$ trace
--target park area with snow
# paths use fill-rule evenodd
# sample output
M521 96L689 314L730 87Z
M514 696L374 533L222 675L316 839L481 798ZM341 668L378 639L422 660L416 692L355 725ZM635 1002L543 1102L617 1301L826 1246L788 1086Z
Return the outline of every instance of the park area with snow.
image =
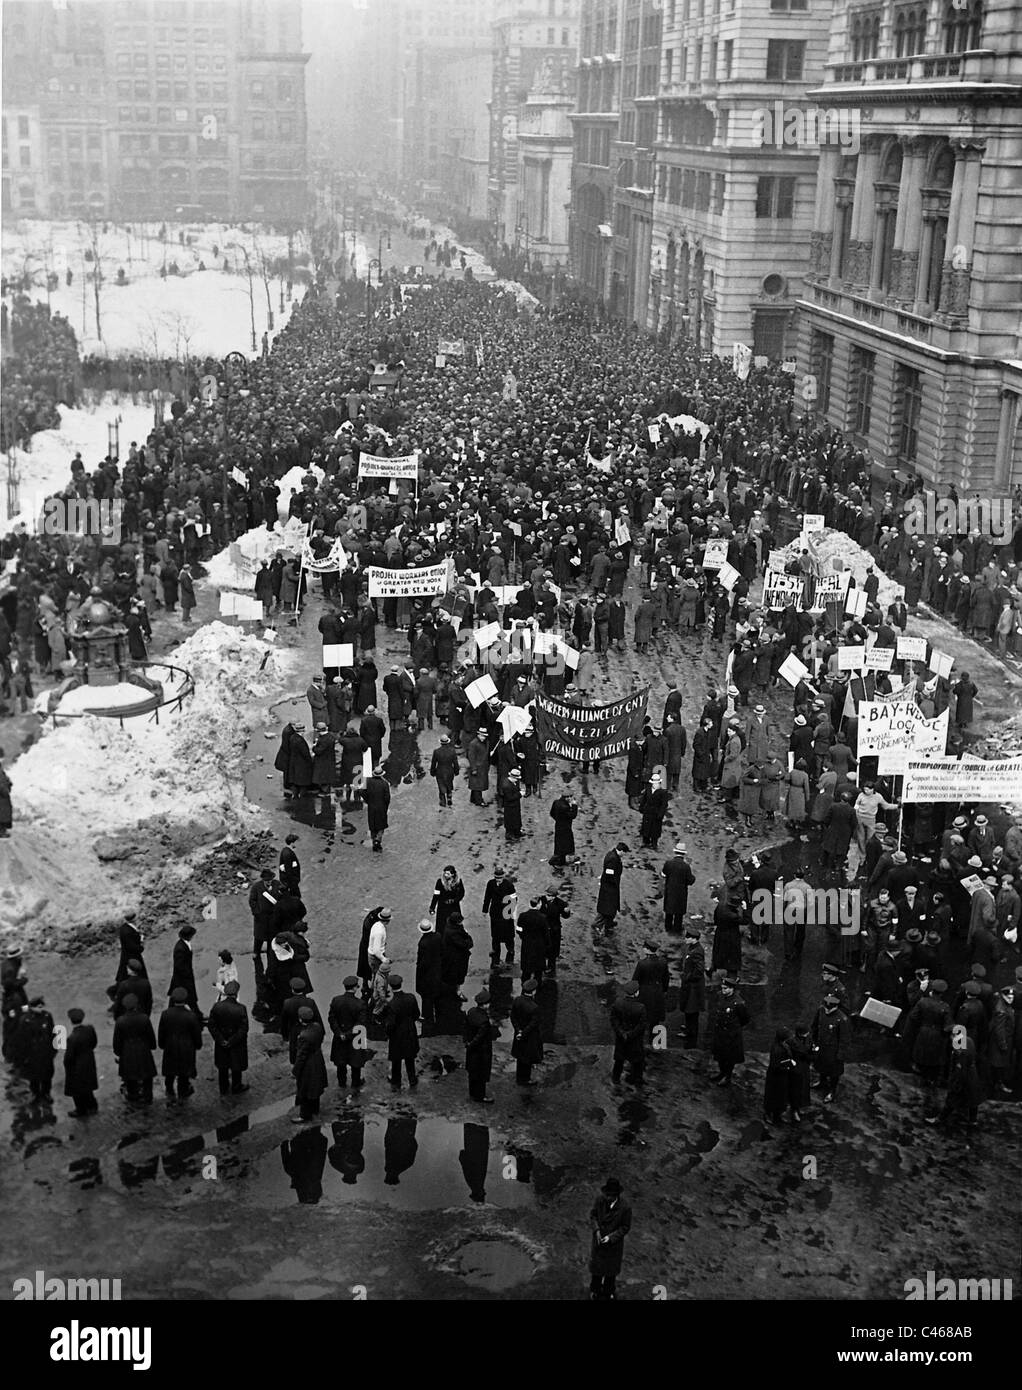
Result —
M252 225L166 224L166 240L159 240L160 223L121 225L21 220L4 226L2 238L2 272L14 284L26 277L32 282L26 293L66 318L77 335L81 356L164 358L219 357L236 350L250 357L259 354L263 332L278 332L305 291L301 278L311 270L305 238L298 232L292 240L296 273L291 303L286 299L288 237ZM98 331L94 274L97 262L100 270ZM47 275L56 276L56 287L47 293ZM66 271L72 272L72 285L66 285ZM282 284L285 308L280 310ZM123 268L124 284L117 282Z

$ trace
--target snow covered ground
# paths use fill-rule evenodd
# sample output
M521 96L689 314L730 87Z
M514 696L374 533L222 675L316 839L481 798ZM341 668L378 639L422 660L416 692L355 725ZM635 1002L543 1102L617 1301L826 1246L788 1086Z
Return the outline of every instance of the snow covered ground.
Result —
M119 419L119 440L120 458L125 458L131 441L144 442L154 423L153 405L147 404L136 406L107 394L97 406L86 409L73 409L60 405L61 428L42 431L33 435L31 452L17 451L17 468L20 476L19 511L14 517L0 516L0 534L7 534L20 520L33 530L41 513L44 498L67 486L71 479L70 464L76 452L80 451L87 468L91 470L108 454L108 425ZM0 451L0 471L7 478L8 455Z
M878 601L884 610L904 594L904 587L897 583L877 567L872 555L860 547L845 533L828 528L812 535L821 559L828 568L833 558L843 561L843 568L852 571L857 587L862 588L868 568L873 568L879 580ZM802 550L800 539L796 538L780 551L786 562L799 558Z
M239 351L251 357L261 351L262 332L278 332L306 290L296 282L292 302L280 313L281 276L269 276L269 264L287 256L287 238L253 226L168 224L166 243L158 239L159 224L132 224L131 231L111 223L106 234L99 228L96 239L100 269L100 335L97 331L92 263L84 261L84 252L92 247L92 231L85 223L22 220L3 227L2 264L5 276L33 275L32 298L46 303L46 271L58 275L58 287L48 295L52 309L66 317L77 333L81 355L134 355L181 359ZM176 262L181 273L160 278L161 266ZM293 239L296 260L307 248L300 233ZM250 297L244 252L252 271L252 301ZM264 264L269 278L269 306L262 276ZM117 285L119 269L123 268L127 284ZM72 285L66 285L66 270L73 272ZM226 257L233 273L221 271ZM274 329L269 331L269 311L274 316ZM253 310L256 342L252 342Z

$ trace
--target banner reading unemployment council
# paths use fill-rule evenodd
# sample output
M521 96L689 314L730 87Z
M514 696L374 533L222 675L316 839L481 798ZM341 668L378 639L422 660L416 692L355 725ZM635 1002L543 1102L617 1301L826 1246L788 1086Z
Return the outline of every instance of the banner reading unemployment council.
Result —
M647 688L629 697L603 706L576 706L538 694L535 700L535 717L536 729L548 755L575 761L592 761L626 755L631 742L641 731L646 712L649 689Z
M453 561L448 560L436 565L419 568L393 569L382 567L368 567L369 594L370 598L402 598L443 595L447 593L452 581Z
M416 480L418 473L418 464L419 456L416 452L409 455L389 457L372 455L367 453L362 453L359 458L358 473L359 477L390 477Z
M957 803L961 801L998 803L1017 801L1022 793L1022 758L984 761L918 760L910 758L907 762L902 800L907 803L924 802Z

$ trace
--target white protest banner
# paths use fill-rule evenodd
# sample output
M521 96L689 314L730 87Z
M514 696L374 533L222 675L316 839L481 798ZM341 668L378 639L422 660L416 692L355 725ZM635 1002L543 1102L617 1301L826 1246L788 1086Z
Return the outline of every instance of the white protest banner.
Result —
M418 475L419 453L416 451L409 455L388 457L362 453L359 460L358 477L379 477L416 479Z
M463 339L455 340L444 340L440 339L437 343L437 354L454 357L462 357L465 353L465 345Z
M248 479L244 472L238 466L232 468L231 476L234 481L247 490L248 486Z
M874 646L866 651L864 665L866 670L875 670L890 671L896 651L892 648L881 648Z
M508 521L506 524L508 528L516 537L521 538L523 532L522 525L512 521Z
M727 538L711 538L706 543L702 567L706 569L718 569L727 562L728 542Z
M823 514L804 514L802 521L802 534L825 530L825 523Z
M497 695L497 688L491 676L485 675L470 683L466 688L466 694L472 707L477 708L487 700Z
M1022 757L977 762L942 758L920 759L910 757L906 766L903 800L907 802L932 802L954 804L961 802L979 802L1010 803L1018 800L1022 786Z
M475 629L473 636L476 644L480 651L486 650L500 638L501 628L499 622L494 621Z
M899 635L896 640L896 651L898 660L926 660L927 639L923 637L911 637Z
M374 598L404 598L422 596L433 596L445 594L449 587L451 564L447 560L439 564L420 568L393 569L373 566L368 568L369 597Z
M362 759L362 775L364 780L368 781L373 772L372 753L370 749L364 751Z
M764 585L762 601L764 607L775 608L783 608L791 604L799 602L803 593L804 583L801 575L790 575L769 569L764 576Z
M354 646L350 643L343 643L339 644L324 644L322 650L322 665L324 669L336 667L350 667L354 665Z
M631 535L630 528L627 522L619 518L615 524L614 538L617 545L631 545Z
M813 611L822 611L831 603L840 603L843 599L850 577L849 572L845 571L837 572L831 571L820 576L816 581L812 607Z
M733 346L733 371L740 381L745 381L748 377L752 366L753 356L752 349L743 343L735 342Z
M718 582L729 592L733 589L741 577L739 571L726 561L721 565L717 573Z
M235 614L239 621L264 622L264 609L262 600L248 595L236 595Z
M865 647L861 645L843 646L838 649L838 671L854 671L862 669L865 661L866 653Z
M347 568L348 558L341 539L337 538L332 544L327 555L318 556L314 553L311 541L307 539L303 544L301 560L302 568L314 574L337 573L343 572Z
M893 1028L900 1018L902 1011L897 1005L889 1004L871 997L864 1004L859 1016L886 1028Z
M221 592L219 596L219 614L222 616L236 616L237 612L237 601L240 596L232 592Z
M946 709L939 715L931 719L920 719L913 730L911 738L911 755L935 753L942 756L946 753L950 711Z
M655 444L659 444L661 437L661 432L659 424L653 423L648 426L648 433L650 441Z
M862 617L865 613L867 602L867 597L864 591L860 589L850 589L847 594L845 604L845 614L854 617Z
M793 689L799 681L809 679L811 673L801 660L792 653L785 660L778 669L778 673Z
M946 678L950 676L954 663L954 658L950 655L934 650L931 655L928 665L929 670L941 678Z
M533 651L535 657L545 656L556 651L556 639L554 634L537 629L533 634Z

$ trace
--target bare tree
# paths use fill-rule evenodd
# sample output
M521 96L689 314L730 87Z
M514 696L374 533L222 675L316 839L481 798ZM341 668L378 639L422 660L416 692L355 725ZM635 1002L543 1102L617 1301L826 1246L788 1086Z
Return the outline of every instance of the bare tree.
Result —
M270 293L271 266L268 260L264 246L253 236L253 249L257 258L260 275L263 282L267 306L267 327L272 331L274 327L274 317Z
M102 258L99 246L100 225L96 217L91 215L86 225L89 246L92 256L96 335L102 344L101 308Z

